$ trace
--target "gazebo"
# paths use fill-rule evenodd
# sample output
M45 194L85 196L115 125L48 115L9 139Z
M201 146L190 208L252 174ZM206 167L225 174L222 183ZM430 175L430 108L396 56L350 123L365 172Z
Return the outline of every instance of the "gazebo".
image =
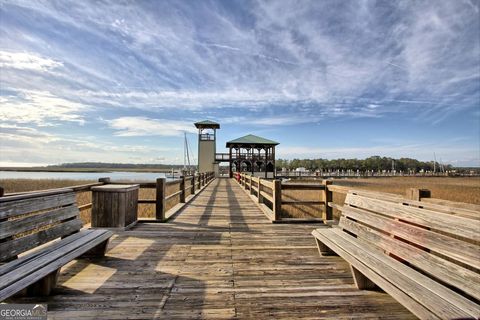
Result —
M229 150L229 173L230 177L233 177L233 172L249 172L253 175L258 176L263 176L266 178L274 178L275 172L275 146L280 143L251 134L227 142L226 146Z

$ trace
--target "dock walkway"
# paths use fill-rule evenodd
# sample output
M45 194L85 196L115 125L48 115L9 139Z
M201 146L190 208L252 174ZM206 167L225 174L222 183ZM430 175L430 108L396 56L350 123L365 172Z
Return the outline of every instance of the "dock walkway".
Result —
M14 299L8 302L43 302L48 304L49 318L68 319L192 319L196 318L241 319L271 319L292 318L296 319L345 318L386 318L397 319L415 318L407 310L385 293L361 291L355 287L347 264L340 257L320 257L310 232L317 226L310 224L272 224L243 190L231 179L216 179L200 193L169 223L142 223L129 231L117 232L110 242L108 253L104 259L73 261L62 269L57 290L53 296L41 299L31 298Z

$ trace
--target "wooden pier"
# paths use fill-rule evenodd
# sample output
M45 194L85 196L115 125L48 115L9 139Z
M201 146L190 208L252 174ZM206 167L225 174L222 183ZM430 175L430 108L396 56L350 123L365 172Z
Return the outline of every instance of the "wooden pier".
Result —
M340 257L320 257L311 233L319 224L272 224L260 209L233 179L215 179L176 215L167 223L140 223L128 231L119 231L112 237L105 257L86 260L75 260L62 268L58 287L52 296L44 298L13 298L6 302L19 303L47 303L49 319L187 319L204 318L227 319L262 319L381 318L404 319L416 318L386 293L358 290L355 286L347 263Z

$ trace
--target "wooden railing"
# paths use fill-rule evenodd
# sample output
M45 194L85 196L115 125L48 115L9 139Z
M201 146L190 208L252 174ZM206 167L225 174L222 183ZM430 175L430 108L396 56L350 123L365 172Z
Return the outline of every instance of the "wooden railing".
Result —
M327 194L326 186L332 182L325 180L322 184L300 183L282 183L281 180L269 180L243 173L237 174L235 178L244 189L249 192L250 196L256 199L263 211L272 222L302 221L324 222L332 219L332 210L326 205L331 198ZM288 218L282 217L282 210L286 206L292 205L321 205L324 209L322 218ZM319 195L318 199L312 200L284 199L281 192L285 190L311 190L318 191Z
M200 190L216 177L213 172L208 172L190 176L183 176L177 180L167 181L166 178L158 178L155 185L156 191L156 200L155 198L156 210L155 214L157 220L162 221L168 219L171 215L167 214L166 203L171 199L177 199L174 204L185 203L188 195L193 195ZM167 187L173 187L173 191L167 192ZM142 203L141 199L138 203Z
M169 201L169 207L174 207L178 204L185 203L188 197L197 193L207 185L211 181L215 178L214 172L208 172L186 176L182 176L178 179L174 180L168 180L165 178L159 178L154 182L117 181L113 181L108 178L100 178L98 182L88 184L64 187L60 188L52 189L12 193L4 193L4 189L0 186L0 197L4 196L23 195L32 195L33 198L35 194L64 189L72 189L77 195L86 192L91 192L92 187L108 184L138 184L140 189L155 189L155 199L138 199L138 204L155 204L155 221L165 221L173 214L166 205ZM90 202L82 203L78 203L78 207L81 213L92 208L91 196L88 197Z
M318 183L283 183L279 180L270 180L254 177L248 174L241 173L236 175L235 178L238 182L260 206L267 216L273 222L318 221L331 224L338 219L338 211L334 210L342 207L344 197L348 192L393 202L402 203L408 205L435 208L440 205L445 206L450 206L454 210L466 216L480 218L480 205L474 204L457 202L441 199L431 198L431 192L427 189L407 188L405 195L358 189L344 186L333 185L331 180L315 181ZM306 219L300 218L286 218L282 216L282 212L287 213L289 205L305 205L307 206L320 205L321 210L315 210L315 215L319 217ZM319 200L306 200L298 199L290 200L286 199L285 194L290 190L306 191L319 190L315 197Z

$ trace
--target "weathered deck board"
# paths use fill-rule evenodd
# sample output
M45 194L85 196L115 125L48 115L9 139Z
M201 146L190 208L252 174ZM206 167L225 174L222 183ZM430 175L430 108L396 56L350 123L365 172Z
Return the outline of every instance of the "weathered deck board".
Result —
M271 224L252 200L232 180L220 179L214 181L172 221L166 224L143 223L138 225L131 231L119 232L112 238L106 258L102 260L75 261L63 268L59 281L61 285L54 296L38 299L15 299L10 302L24 302L31 301L48 303L49 317L61 319L105 318L114 319L150 319L154 318L177 319L212 318L220 319L243 318L274 319L289 318L313 319L326 318L387 318L396 319L415 318L408 311L386 294L373 292L359 291L355 287L347 264L340 257L319 257L311 231L319 225L285 224Z

